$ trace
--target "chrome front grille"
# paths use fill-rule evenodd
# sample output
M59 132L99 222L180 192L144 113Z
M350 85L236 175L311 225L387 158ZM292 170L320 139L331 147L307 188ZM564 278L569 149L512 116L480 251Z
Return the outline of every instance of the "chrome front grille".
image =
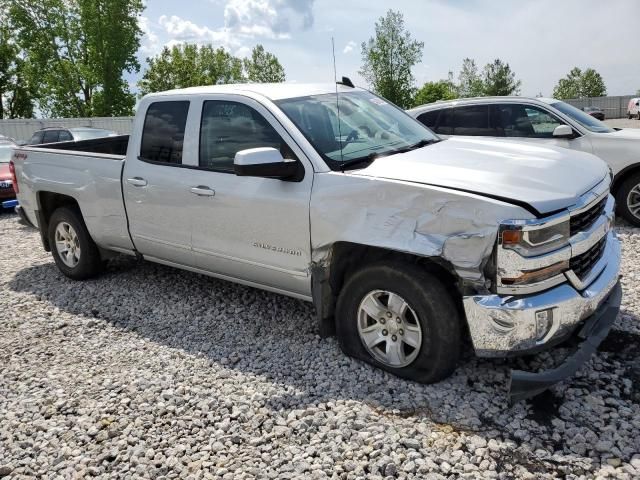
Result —
M581 281L586 278L600 258L601 258L605 248L607 236L606 235L588 250L580 255L571 258L570 263L570 268Z
M573 236L582 231L588 230L603 213L605 209L607 201L606 195L603 199L589 209L574 215L570 219L570 235Z

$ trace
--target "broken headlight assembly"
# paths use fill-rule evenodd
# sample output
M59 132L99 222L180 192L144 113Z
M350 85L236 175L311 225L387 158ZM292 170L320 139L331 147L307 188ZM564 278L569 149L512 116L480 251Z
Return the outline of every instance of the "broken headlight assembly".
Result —
M568 257L554 253L569 245L570 231L570 224L568 215L550 220L534 221L511 221L501 224L498 239L498 258L499 286L512 289L538 285L543 289L554 278L570 269Z
M567 219L562 221L540 226L531 225L506 224L501 225L499 237L499 241L502 248L514 250L524 257L532 257L544 254L558 249L568 244L570 236L570 224L568 216Z

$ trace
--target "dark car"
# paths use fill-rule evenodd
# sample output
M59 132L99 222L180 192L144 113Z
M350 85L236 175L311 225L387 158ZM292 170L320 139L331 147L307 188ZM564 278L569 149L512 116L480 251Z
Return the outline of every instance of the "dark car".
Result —
M605 116L604 112L600 109L596 107L591 106L587 106L582 109L584 112L588 114L601 121L605 121Z
M115 136L119 133L110 130L87 127L61 128L59 127L49 127L35 132L26 145L35 145L71 141L78 141L104 137Z
M12 141L0 140L0 203L5 200L16 198L15 192L13 187L12 176L10 169L9 163L11 159L13 150L15 145Z

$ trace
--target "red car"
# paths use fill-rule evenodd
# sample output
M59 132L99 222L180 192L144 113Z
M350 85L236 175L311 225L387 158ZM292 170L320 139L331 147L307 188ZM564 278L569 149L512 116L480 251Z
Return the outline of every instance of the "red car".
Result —
M13 148L15 145L11 142L0 141L0 202L6 200L15 198L16 196L13 186L12 177L10 170L9 163L11 159Z

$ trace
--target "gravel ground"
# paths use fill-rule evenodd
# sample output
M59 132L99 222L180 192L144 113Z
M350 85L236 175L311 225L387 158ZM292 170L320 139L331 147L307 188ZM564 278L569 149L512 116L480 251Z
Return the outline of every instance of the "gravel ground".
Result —
M640 229L618 228L624 244L624 302L622 315L600 352L577 375L536 400L508 407L505 398L508 367L535 368L561 357L560 350L531 359L486 361L467 356L452 378L430 387L401 380L342 355L334 339L319 339L308 303L152 264L122 259L111 262L108 273L95 280L77 283L63 277L40 246L38 233L19 225L14 215L2 214L0 220L0 476L20 478L281 478L423 478L638 478L640 474L640 289Z

